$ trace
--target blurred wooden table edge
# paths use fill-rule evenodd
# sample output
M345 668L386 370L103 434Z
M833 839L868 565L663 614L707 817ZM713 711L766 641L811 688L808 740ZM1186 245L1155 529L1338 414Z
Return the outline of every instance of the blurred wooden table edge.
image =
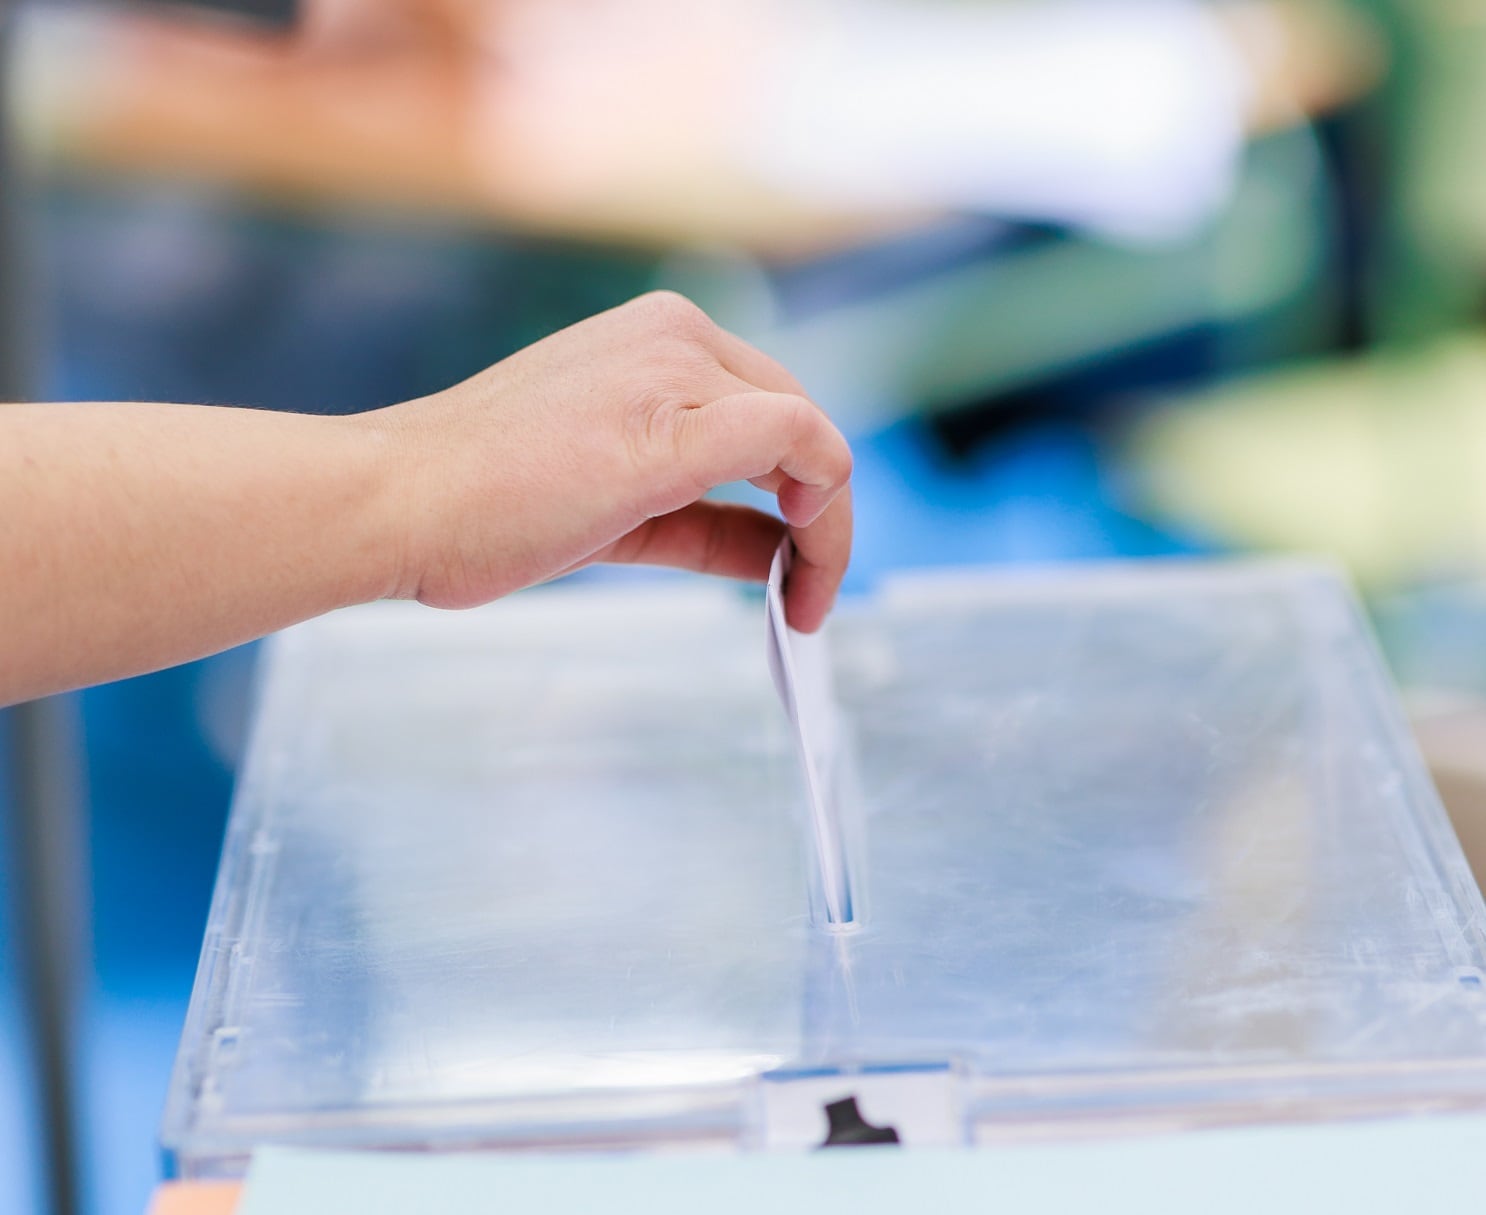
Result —
M233 1215L242 1194L242 1183L237 1181L193 1181L164 1183L156 1189L147 1215Z

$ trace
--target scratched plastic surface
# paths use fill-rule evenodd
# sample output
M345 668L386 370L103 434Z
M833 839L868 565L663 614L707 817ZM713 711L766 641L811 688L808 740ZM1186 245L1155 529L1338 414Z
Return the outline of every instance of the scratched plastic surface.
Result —
M181 1175L233 1174L257 1142L413 1147L752 1144L755 1078L776 1069L948 1062L962 1084L967 1139L1486 1105L1486 944L1481 900L1415 754L1350 593L1326 569L1284 565L1097 569L1032 575L924 575L842 608L832 623L836 688L852 743L863 926L846 936L812 926L795 760L765 662L761 604L721 587L549 588L463 615L388 604L341 613L284 634L272 646L167 1112L164 1145Z

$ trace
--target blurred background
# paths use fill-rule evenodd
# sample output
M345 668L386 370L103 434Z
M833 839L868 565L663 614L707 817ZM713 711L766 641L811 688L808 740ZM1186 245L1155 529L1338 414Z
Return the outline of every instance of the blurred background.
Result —
M1486 0L320 0L69 6L38 1L5 12L1 287L10 343L1 398L172 400L336 413L364 410L444 387L546 333L653 287L674 287L790 366L854 441L859 525L851 586L863 590L893 567L1286 551L1332 554L1357 577L1468 849L1485 836L1486 711L1486 231ZM1 715L0 1192L96 1215L139 1215L158 1173L154 1133L192 977L251 692L253 649Z

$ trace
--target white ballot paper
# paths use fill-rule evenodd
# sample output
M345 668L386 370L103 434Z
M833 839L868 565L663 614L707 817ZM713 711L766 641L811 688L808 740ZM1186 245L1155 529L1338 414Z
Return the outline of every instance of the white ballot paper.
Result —
M793 555L793 543L787 535L775 552L766 588L766 624L768 659L773 680L791 724L806 787L810 822L827 922L836 926L853 923L854 913L841 820L838 710L832 692L829 651L824 631L806 635L787 627L784 603L784 585Z

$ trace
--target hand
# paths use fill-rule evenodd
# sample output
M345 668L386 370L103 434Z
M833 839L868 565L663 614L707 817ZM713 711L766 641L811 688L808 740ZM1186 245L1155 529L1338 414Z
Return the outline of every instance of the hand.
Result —
M437 607L468 607L596 561L645 562L762 581L786 524L750 508L701 500L717 485L744 479L776 495L797 552L785 597L789 624L803 632L818 629L832 605L849 558L852 520L848 482L853 461L845 440L789 373L759 351L713 324L698 307L672 293L652 293L560 332L444 392L363 416L387 438L402 488L402 574L397 592Z

